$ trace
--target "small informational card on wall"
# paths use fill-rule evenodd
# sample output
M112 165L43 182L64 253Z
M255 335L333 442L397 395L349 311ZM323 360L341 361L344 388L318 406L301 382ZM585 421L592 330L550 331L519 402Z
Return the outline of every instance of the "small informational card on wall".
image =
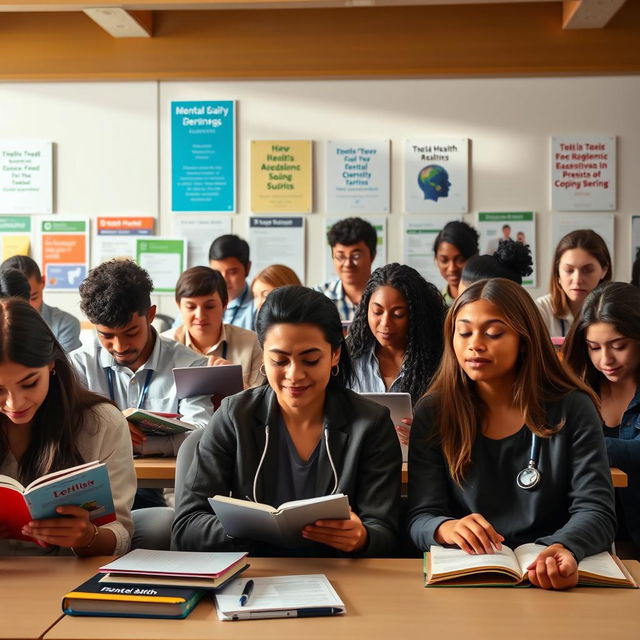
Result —
M105 261L115 258L135 259L135 239L140 236L153 236L155 228L155 218L147 216L135 217L105 217L101 216L96 219L95 232L92 247L92 264L95 266Z
M69 219L49 218L39 220L39 248L41 268L46 281L46 286L49 290L62 291L76 291L88 273L89 257L89 219Z
M551 209L559 211L603 211L616 209L616 136L558 136L551 138L551 161L552 165L551 176Z
M405 211L411 213L466 213L468 209L469 143L468 138L445 138L439 139L419 138L406 140L405 147L404 179L405 189Z
M158 237L151 238L136 238L135 255L136 262L148 272L154 283L154 293L173 293L178 279L186 267L186 241L182 239L177 239Z
M572 231L580 229L588 229L592 230L601 236L605 241L613 261L614 255L614 213L592 213L572 214L568 213L564 214L557 213L551 215L552 227L552 251L554 251L558 243L563 236Z
M209 266L209 249L211 244L217 237L231 233L232 225L231 216L220 215L215 217L198 217L176 216L173 220L173 235L185 239L187 243L188 268L196 266Z
M51 214L53 210L53 175L52 154L53 144L49 141L0 139L0 213L13 214Z
M535 216L534 212L478 212L477 217L477 230L480 235L480 254L493 254L498 248L500 240L509 239L529 245L531 251L533 264L533 271L531 275L523 278L523 287L536 287L537 278L536 269L536 235Z
M32 236L32 221L30 216L0 216L0 236L2 243L2 255L1 260L5 260L14 255L29 255L31 250Z
M372 271L387 264L387 218L384 216L378 216L368 215L366 216L358 216L370 223L375 228L377 236L377 247L376 256L372 264ZM331 216L327 216L326 221L324 240L326 246L325 263L325 280L328 281L338 277L335 271L331 248L328 244L326 237L326 233L335 223L344 218Z
M351 213L388 213L390 209L390 140L328 140L327 145L326 166L327 212L332 214Z
M436 237L448 222L455 220L461 220L461 216L437 214L427 215L404 216L403 259L404 263L416 269L427 281L432 283L441 291L447 284L445 280L440 274L433 248Z
M235 183L236 163L235 101L201 101L187 102L171 102L172 212L234 212L236 207Z
M279 264L287 266L294 270L301 282L305 283L305 219L301 216L250 216L249 221L249 242L253 277L266 267L275 264Z
M312 209L312 140L252 140L250 153L251 181L251 211L255 213L310 213Z

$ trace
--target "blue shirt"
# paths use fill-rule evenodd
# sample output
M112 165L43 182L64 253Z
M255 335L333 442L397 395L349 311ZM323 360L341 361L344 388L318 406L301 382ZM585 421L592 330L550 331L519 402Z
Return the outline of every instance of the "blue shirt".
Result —
M47 305L44 301L39 311L42 317L62 347L65 352L69 352L80 347L81 347L80 334L81 327L78 319L74 316L58 308Z
M255 312L252 295L248 285L246 283L241 294L233 300L229 301L223 317L224 324L230 324L250 330L254 330L254 320Z
M404 373L402 369L397 377L387 389L385 386L384 380L381 374L379 362L376 354L374 345L368 353L366 353L352 361L354 372L354 379L351 385L351 390L361 393L369 393L402 392L401 385Z
M314 290L319 291L333 301L337 308L341 319L345 321L352 321L358 307L346 295L342 283L340 279L336 279L316 286Z

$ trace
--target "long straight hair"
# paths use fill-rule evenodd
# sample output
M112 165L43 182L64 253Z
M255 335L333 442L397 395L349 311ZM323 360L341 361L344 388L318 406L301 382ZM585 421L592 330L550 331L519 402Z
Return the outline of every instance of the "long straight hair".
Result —
M562 428L564 422L552 426L546 422L546 405L575 390L585 391L597 404L596 395L573 374L566 369L556 355L547 330L534 302L523 288L510 280L495 278L474 283L456 299L446 318L444 328L444 351L441 365L426 394L434 397L432 403L437 426L435 435L439 440L452 477L457 483L461 483L470 464L472 448L480 429L486 408L477 392L476 385L463 370L458 362L453 346L455 326L458 315L465 306L480 300L485 300L495 305L504 317L506 323L519 337L520 341L513 388L513 404L523 415L525 425L539 437L548 437Z
M45 474L79 464L84 463L77 447L77 435L82 428L88 412L96 405L108 401L103 397L82 388L64 351L38 312L25 301L17 298L0 299L0 363L14 363L30 368L41 368L53 363L54 367L50 376L48 393L35 414L31 428L31 439L26 451L19 464L18 479L24 485ZM0 415L0 464L6 460L9 450L6 427L10 421L6 415Z

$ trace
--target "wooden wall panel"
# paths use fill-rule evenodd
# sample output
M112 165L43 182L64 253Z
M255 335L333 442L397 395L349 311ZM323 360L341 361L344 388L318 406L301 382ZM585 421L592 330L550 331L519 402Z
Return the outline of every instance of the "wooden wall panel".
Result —
M113 39L82 13L0 13L0 80L287 78L494 76L585 74L640 74L640 2L628 2L605 29L562 31L562 3L487 5L392 7L328 9L199 11L162 11L154 13L154 37L150 39Z

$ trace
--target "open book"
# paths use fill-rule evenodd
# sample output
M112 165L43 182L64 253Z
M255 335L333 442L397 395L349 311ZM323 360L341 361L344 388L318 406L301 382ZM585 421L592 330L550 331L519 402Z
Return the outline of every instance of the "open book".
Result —
M166 414L133 408L127 408L121 413L131 422L140 428L144 434L151 436L168 436L188 432L197 428L195 426L177 419L174 414Z
M347 495L339 494L283 503L277 508L265 504L219 495L209 498L209 502L222 524L227 534L234 537L258 540L282 546L295 547L305 543L301 533L304 526L322 519L349 519L350 513Z
M99 526L115 520L115 513L106 464L94 461L48 474L35 480L26 487L10 476L0 476L0 523L8 527L8 537L12 539L29 540L33 539L21 533L22 527L32 520L61 517L56 511L57 507L64 505L80 506L88 511L92 522Z
M504 545L492 554L471 555L461 550L432 545L429 553L425 553L424 568L426 578L424 586L525 586L529 584L527 577L527 567L546 546L530 543L518 546L514 551ZM580 586L595 586L639 588L635 581L621 562L606 551L583 559L578 565Z

